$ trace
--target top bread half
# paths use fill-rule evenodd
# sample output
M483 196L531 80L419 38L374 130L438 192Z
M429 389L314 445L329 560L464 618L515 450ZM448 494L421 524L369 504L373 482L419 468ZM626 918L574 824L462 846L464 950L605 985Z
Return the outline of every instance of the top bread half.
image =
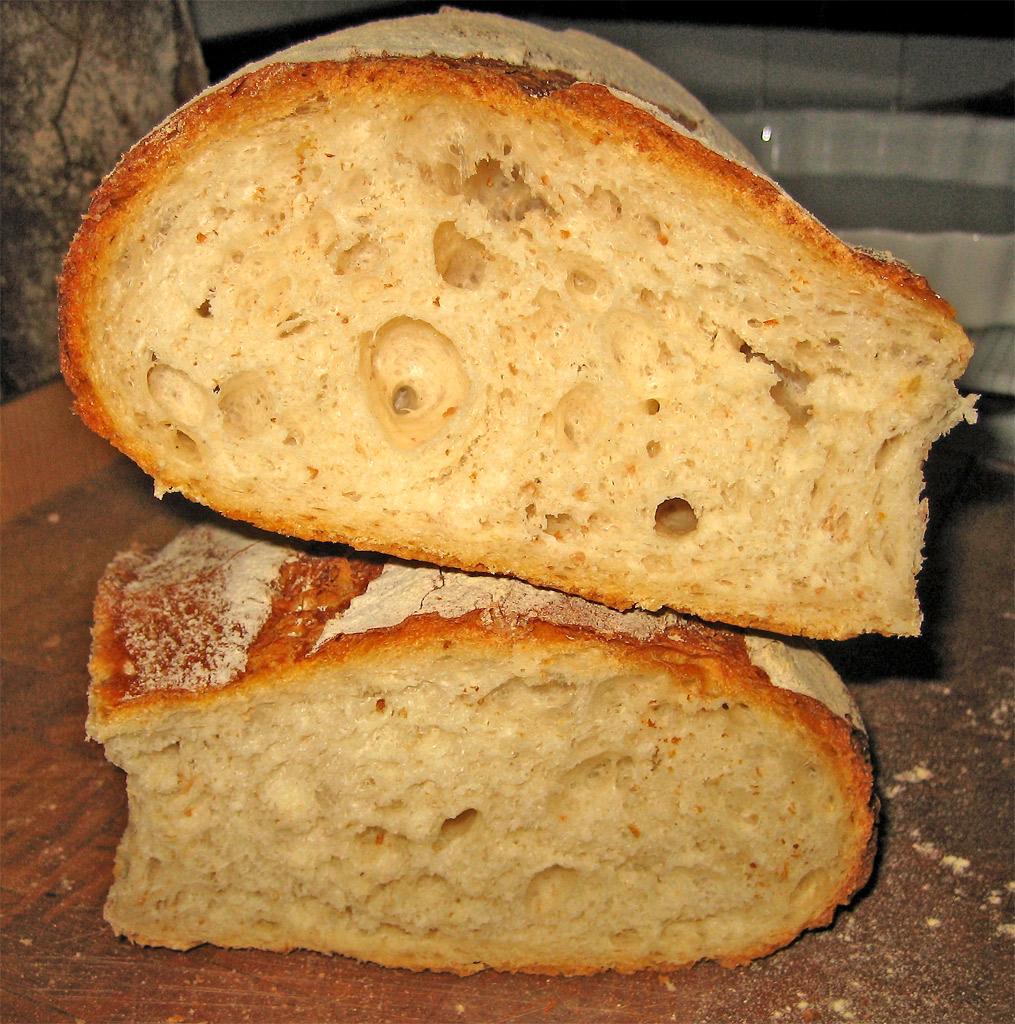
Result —
M554 33L491 15L444 12L341 32L279 54L196 99L135 146L101 185L68 256L60 286L63 363L81 417L154 476L158 492L177 490L230 516L292 536L328 540L460 568L505 573L622 608L667 606L713 620L817 637L919 631L915 584L923 539L922 464L934 439L973 411L954 386L972 351L949 306L903 266L848 248L754 168L731 139L683 89L629 53L578 33Z

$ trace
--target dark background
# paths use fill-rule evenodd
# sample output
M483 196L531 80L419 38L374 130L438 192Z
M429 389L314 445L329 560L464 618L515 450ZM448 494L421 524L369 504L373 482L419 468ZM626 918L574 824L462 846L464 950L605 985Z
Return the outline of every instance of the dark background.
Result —
M713 0L709 2L536 2L521 0L514 2L480 2L452 4L468 9L490 11L527 19L634 21L655 23L819 30L824 31L998 39L1015 38L1015 4L996 0L961 2L853 2L849 0L824 0L820 2L739 2L735 0ZM212 83L244 64L301 40L378 17L397 17L438 11L440 3L406 2L350 2L341 5L348 13L334 13L273 28L201 40ZM1012 89L1008 90L1007 114L1012 113Z

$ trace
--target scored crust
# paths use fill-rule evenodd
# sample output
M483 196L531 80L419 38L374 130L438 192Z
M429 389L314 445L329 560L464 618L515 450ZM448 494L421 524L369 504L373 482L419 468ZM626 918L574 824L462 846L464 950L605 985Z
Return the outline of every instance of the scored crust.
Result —
M475 574L357 553L329 554L209 525L187 529L160 552L132 549L112 561L98 586L92 659L92 714L96 724L122 716L127 719L139 709L209 697L226 688L255 684L260 677L313 658L336 659L414 631L442 635L464 625L515 637L535 630L546 635L592 638L639 649L654 657L679 663L682 656L706 658L738 686L747 681L795 693L861 733L865 730L857 706L830 665L808 646L712 625L672 612L618 611L573 595L531 585L517 579Z

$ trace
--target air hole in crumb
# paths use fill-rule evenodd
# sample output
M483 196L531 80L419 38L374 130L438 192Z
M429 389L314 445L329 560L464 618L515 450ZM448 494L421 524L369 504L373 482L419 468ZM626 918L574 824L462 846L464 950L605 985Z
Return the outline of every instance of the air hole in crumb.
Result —
M443 162L436 165L433 169L433 177L439 188L447 195L459 195L462 191L462 177L457 167L449 163Z
M662 244L668 244L668 234L659 219L652 215L645 215L643 219L649 234Z
M198 460L200 456L199 448L195 440L189 435L181 430L177 429L174 434L173 438L173 442L176 453L180 458L186 461L193 462Z
M435 267L440 277L453 287L468 289L475 289L479 287L485 274L487 254L485 247L476 239L467 237L459 231L452 221L440 223L433 234L433 250Z
M586 881L578 871L555 864L538 873L530 880L525 897L531 913L542 915L561 913L567 908L574 905L576 894L584 890Z
M301 332L310 325L311 321L307 319L303 318L302 314L293 312L277 325L279 329L278 334L278 338L287 338Z
M420 404L419 395L413 387L403 384L394 389L391 400L392 409L399 415L404 415L417 409Z
M213 400L210 390L194 380L184 371L161 362L153 362L147 371L146 382L150 397L165 412L167 420L189 427L199 426L208 419Z
M614 219L618 219L622 213L622 205L617 195L610 190L604 189L597 185L589 196L589 203L601 213L607 213Z
M525 181L525 167L516 164L507 174L498 160L484 159L477 164L474 173L462 183L462 191L467 200L479 202L496 221L521 221L529 212L540 211L553 212Z
M559 541L563 541L573 536L579 528L572 516L567 513L545 515L543 531Z
M688 501L679 497L673 497L665 500L658 505L655 512L655 528L656 532L666 536L680 536L685 535L695 530L698 524L698 518L692 507Z
M266 377L257 371L244 371L223 381L219 388L218 403L226 430L232 435L254 437L268 429L272 421L274 410L269 396L271 388Z
M439 842L446 843L461 838L467 834L476 823L480 813L475 808L467 808L454 817L446 819L440 827Z
M661 444L653 439L646 444L646 451L649 457L653 458L657 456L661 449Z
M743 342L739 349L748 362L758 359L771 368L779 379L769 390L770 398L789 415L791 426L803 426L812 418L812 408L806 401L806 390L811 381L811 376L801 370L789 368L760 352L754 350L747 342Z
M426 321L400 316L385 323L372 334L363 334L360 339L360 372L367 387L371 409L393 444L403 450L415 447L443 432L461 410L469 394L469 380L455 344Z
M655 399L649 399L644 402L644 410L649 415L656 415L660 410L660 403Z
M362 271L378 260L383 253L382 248L368 236L364 235L359 237L357 241L344 250L338 250L337 245L328 251L332 268L338 276Z
M574 270L568 275L567 282L567 286L571 289L582 294L589 295L595 293L597 286L597 281L593 276L581 270Z
M212 314L210 301L210 297L207 297L196 310L199 317L208 318L212 317Z
M598 434L602 425L602 414L603 400L598 388L591 383L583 382L570 389L561 399L557 407L557 416L560 430L568 441L578 448L592 442Z
M847 511L838 512L834 505L832 509L822 520L821 526L833 539L841 543L848 539L851 528L851 520Z
M875 458L875 470L879 472L886 468L893 459L895 455L903 446L905 435L897 435L888 439L882 443Z
M811 418L811 408L800 403L793 388L785 380L781 380L770 388L769 393L774 402L778 405L788 414L792 426L804 426Z
M822 891L827 883L826 873L819 869L815 869L806 873L797 883L789 897L789 904L809 906L814 899L816 893Z

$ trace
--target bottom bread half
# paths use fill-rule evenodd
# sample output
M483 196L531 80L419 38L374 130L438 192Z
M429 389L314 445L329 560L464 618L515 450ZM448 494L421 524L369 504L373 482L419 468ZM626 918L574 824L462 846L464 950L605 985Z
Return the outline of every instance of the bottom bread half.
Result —
M106 915L115 930L136 942L183 949L199 944L334 952L393 966L469 973L486 968L568 974L670 967L710 958L731 966L774 950L810 927L824 924L869 876L874 822L870 768L861 731L816 700L774 684L744 656L741 637L710 643L702 629L650 644L542 622L418 616L396 627L337 638L313 656L264 658L238 682L220 689L115 700L94 682L89 730L128 776L129 824L119 849ZM103 622L101 596L92 674L109 670L110 622Z

